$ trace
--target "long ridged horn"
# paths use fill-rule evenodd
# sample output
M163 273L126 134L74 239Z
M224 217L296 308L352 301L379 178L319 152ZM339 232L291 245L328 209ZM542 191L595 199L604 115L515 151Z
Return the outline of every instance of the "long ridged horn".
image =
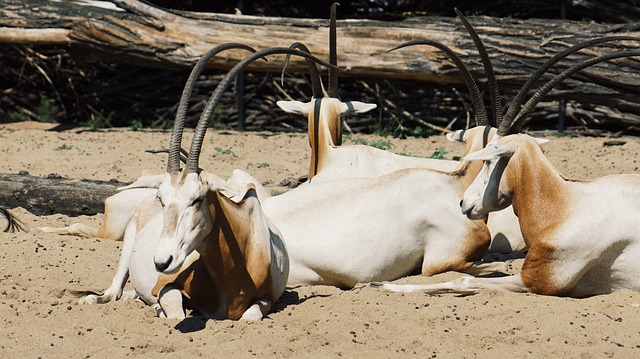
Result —
M218 85L209 99L202 113L195 130L194 137L190 148L188 161L186 167L187 173L193 173L197 172L198 168L199 157L209 121L214 110L221 97L224 92L235 78L245 67L259 58L274 54L290 54L313 60L318 63L328 67L333 67L335 66L318 59L309 53L289 48L280 48L276 47L263 50L254 53L248 56L233 67L221 81Z
M590 46L605 42L626 40L633 41L640 41L640 38L628 36L610 36L590 40L577 44L566 49L555 55L548 60L530 76L524 85L520 89L509 105L503 119L506 128L508 129L516 116L519 112L526 95L542 76L546 73L548 69L561 60L573 53Z
M7 210L3 208L0 208L0 217L6 218L7 224L3 232L11 233L18 232L24 232L28 231L27 227L11 213Z
M189 102L197 79L204 69L209 60L219 53L226 50L235 48L242 49L255 53L257 51L248 45L237 43L226 43L217 46L208 51L201 57L192 70L182 92L175 118L173 131L171 139L167 164L167 173L179 171L180 165L181 142L185 124L186 114Z
M312 96L315 98L322 98L323 96L322 84L320 76L316 65L314 61L309 59L305 59L307 65L312 87ZM311 54L310 50L302 43L298 42L294 42L289 48L294 49L298 49L305 52ZM287 54L285 58L281 74L281 83L285 82L284 81L284 75L290 59L291 54Z
M586 68L605 61L613 59L625 57L640 56L640 50L624 50L603 55L587 60L572 66L554 77L537 91L524 105L516 117L510 129L505 132L499 132L497 133L503 136L509 134L509 132L514 133L519 132L526 118L545 95L547 94L559 83L570 76Z
M393 51L404 47L416 45L426 45L435 47L444 52L455 65L463 78L470 94L475 112L476 122L478 126L482 126L489 125L485 107L476 82L469 70L459 57L448 47L440 42L433 40L428 40L415 40L404 43L389 50L387 52Z
M489 120L490 125L496 127L502 122L502 104L498 86L490 58L482 41L475 30L463 14L455 7L454 10L473 40L480 56L485 72L487 79L490 95L491 106L493 114L493 124Z
M336 9L339 4L340 3L334 2L331 7L330 23L329 34L329 61L331 65L337 66L337 44L336 25ZM332 98L337 98L338 88L338 71L330 68L328 70L328 96Z

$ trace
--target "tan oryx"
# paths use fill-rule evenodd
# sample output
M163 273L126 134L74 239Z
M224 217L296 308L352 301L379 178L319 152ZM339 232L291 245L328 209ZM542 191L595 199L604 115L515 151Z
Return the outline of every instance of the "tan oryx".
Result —
M466 160L477 162L484 161L483 168L466 191L460 204L463 214L472 219L486 218L487 214L511 205L517 213L524 238L529 247L521 272L512 276L496 278L482 278L464 277L450 282L426 285L401 285L383 284L384 288L394 291L425 291L433 293L473 293L484 290L501 290L517 292L530 292L547 295L581 297L609 293L623 289L640 290L640 233L638 229L640 222L640 175L612 175L588 181L567 178L551 165L539 146L540 141L523 134L511 134L519 131L525 119L544 95L560 81L587 67L606 60L640 55L640 50L622 50L589 59L574 65L557 75L534 94L516 113L512 121L502 123L495 138L483 149L466 155Z

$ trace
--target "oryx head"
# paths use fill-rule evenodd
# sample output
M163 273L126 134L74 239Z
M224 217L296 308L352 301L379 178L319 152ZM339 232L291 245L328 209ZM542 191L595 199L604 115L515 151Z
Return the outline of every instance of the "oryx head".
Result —
M336 7L339 3L334 3L331 8L329 32L329 61L335 68L328 68L328 90L324 89L321 78L314 62L307 59L307 66L312 88L312 99L308 102L304 102L292 100L288 101L284 100L278 101L276 105L286 112L300 114L308 117L308 135L312 152L312 163L310 167L309 180L318 172L319 146L340 146L342 142L342 129L345 116L358 113L364 113L376 108L378 105L355 101L342 101L338 95L338 79L336 33ZM290 46L306 52L310 52L303 44L295 43ZM282 71L283 77L288 61L288 56Z
M462 212L470 219L482 219L487 217L490 212L498 211L508 207L512 203L514 183L516 179L514 175L509 176L507 169L511 158L519 151L521 156L527 156L532 150L532 143L536 146L548 142L548 140L535 138L522 134L513 134L493 140L484 148L465 156L465 161L484 161L482 168L464 194L460 204Z

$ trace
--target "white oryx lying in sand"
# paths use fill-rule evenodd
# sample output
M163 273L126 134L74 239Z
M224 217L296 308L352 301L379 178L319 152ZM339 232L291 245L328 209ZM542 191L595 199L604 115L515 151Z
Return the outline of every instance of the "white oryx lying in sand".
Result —
M122 254L115 278L104 294L90 294L80 301L84 303L102 303L120 298L128 275L136 293L127 294L137 296L149 304L158 302L161 308L160 315L172 318L184 318L183 297L189 306L206 316L218 319L260 319L269 312L273 304L285 290L289 267L288 256L280 234L261 210L257 189L251 184L226 181L197 167L202 139L194 140L185 171L180 171L179 158L185 117L177 116L172 137L166 175L144 177L122 189L148 188L155 189L156 195L138 206L126 229ZM179 255L171 256L166 266L156 259L169 248L174 238L188 240L190 246L180 246ZM275 48L257 52L255 58L278 53L290 53L309 58L313 56L295 50ZM242 46L237 44L225 44L214 48L211 52ZM251 177L243 173L234 172L235 179ZM226 88L230 80L226 78L220 86ZM206 108L202 116L210 117L210 111ZM189 98L182 96L181 107Z
M398 155L371 146L361 145L341 146L342 140L343 117L353 113L363 113L375 109L377 105L354 101L341 101L338 97L338 69L328 68L328 88L325 93L316 65L312 62L307 62L312 88L312 99L308 102L277 100L277 105L286 112L301 114L308 117L308 131L311 153L308 181L314 183L342 178L371 178L397 170L407 168L429 168L445 171L454 170L460 162ZM331 6L329 47L330 63L337 66L336 36L336 2ZM309 51L301 43L295 43L292 47L299 47L305 51Z
M483 168L465 193L461 205L462 212L472 219L486 218L488 213L512 205L518 216L524 238L529 247L520 273L509 277L491 278L464 277L450 282L426 285L403 285L383 284L384 288L394 291L416 291L464 293L473 293L483 290L501 290L517 292L530 292L547 295L581 297L609 293L623 289L640 290L640 231L640 175L612 175L589 181L572 180L559 173L543 154L537 140L526 135L508 133L518 131L524 119L553 84L592 64L619 57L640 56L640 49L609 53L575 65L558 75L536 93L523 107L515 118L511 127L507 121L501 125L497 136L483 149L465 156L468 161L484 161Z

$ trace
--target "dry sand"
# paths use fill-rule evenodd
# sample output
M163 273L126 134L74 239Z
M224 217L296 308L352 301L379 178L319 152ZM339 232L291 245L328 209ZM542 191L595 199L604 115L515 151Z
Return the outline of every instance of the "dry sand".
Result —
M583 299L556 298L533 295L490 292L465 297L388 293L363 285L347 291L321 286L294 288L287 291L279 302L276 311L260 322L208 321L192 317L182 321L155 319L152 309L138 301L122 301L99 305L81 305L65 290L104 289L109 285L117 264L122 243L95 239L50 235L34 229L27 233L0 233L0 358L51 358L180 357L232 358L239 357L387 358L392 357L488 358L506 357L640 358L640 293L629 291ZM166 155L151 155L142 151L168 146L169 132L115 130L100 132L50 132L35 124L0 125L0 173L15 173L24 169L34 176L56 172L64 177L132 181L143 173L163 173ZM308 142L303 134L242 133L209 131L200 166L222 176L229 176L233 168L242 168L268 184L305 174L308 166ZM622 138L626 143L620 146L604 147L602 138L552 138L544 148L552 162L566 175L586 179L612 173L639 173L640 141L636 138ZM443 135L426 139L390 140L394 145L392 151L426 156L444 145L451 156L461 154L462 146L445 142ZM63 215L35 216L20 207L12 211L30 227L67 225L78 221L98 226L103 215L72 218ZM397 281L423 283L447 280L460 276L454 272L429 278L414 276ZM516 257L509 259L514 271L518 270L522 260ZM373 136L355 136L372 142L381 138Z

